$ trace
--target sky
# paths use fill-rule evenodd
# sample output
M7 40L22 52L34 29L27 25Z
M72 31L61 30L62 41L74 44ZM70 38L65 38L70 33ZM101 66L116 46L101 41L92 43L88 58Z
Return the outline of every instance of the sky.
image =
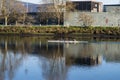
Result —
M103 4L120 4L120 0L94 0L94 1L100 1L100 2L103 2ZM38 3L42 3L42 0L20 0L25 2L36 3L38 4ZM74 0L73 1L74 1ZM79 0L78 0L79 1ZM80 0L81 1L81 0Z

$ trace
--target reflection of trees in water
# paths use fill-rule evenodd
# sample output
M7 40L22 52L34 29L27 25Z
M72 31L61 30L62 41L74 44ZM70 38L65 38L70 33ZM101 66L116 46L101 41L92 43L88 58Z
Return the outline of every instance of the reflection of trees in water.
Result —
M84 57L80 57L76 58L72 56L71 57L67 57L66 60L66 64L67 66L74 65L78 65L89 66L93 66L97 65L101 63L101 56L94 56Z
M55 59L49 59L42 64L43 71L43 75L45 79L46 80L65 80L66 74L66 69L65 64L64 60L65 62L64 58L59 58Z
M93 54L99 54L103 56L106 61L115 62L120 62L120 42L117 42L113 41L115 42L110 41L112 42L108 41L109 42L102 42L98 43L100 42L96 43L91 43L91 44L94 49L93 53L94 52Z
M0 58L1 56L0 60L1 58L0 63L0 80L4 80L5 76L8 76L8 79L11 80L12 80L15 74L16 69L18 68L23 58L23 55L22 54L18 54L14 53L16 52L16 50L12 51L9 51L8 47L8 43L10 43L6 40L3 42L2 43L0 47L1 49ZM12 45L11 47L13 47Z
M39 41L34 43L35 42L30 41L26 39L27 40L20 40L22 41L17 40L13 40L12 39L8 40L4 40L0 41L0 49L2 53L1 54L2 57L0 65L1 67L0 77L1 75L3 79L5 75L9 75L9 79L12 79L14 75L16 70L20 64L23 58L26 54L27 53L35 54L39 54L39 55L44 57L47 58L48 61L43 63L43 67L44 69L43 74L45 74L45 78L48 80L64 80L65 72L65 59L63 55L63 45L45 44L47 43L39 44ZM5 73L7 70L7 74ZM18 54L19 53L21 54Z
M71 44L67 45L63 44L51 44L46 42L42 43L40 43L40 40L37 40L37 41L27 38L25 39L19 39L21 40L15 39L5 39L1 40L0 38L0 51L1 49L0 58L0 78L1 78L0 80L4 80L5 72L8 71L7 73L11 79L12 79L14 75L16 70L20 64L22 60L22 58L27 54L25 53L34 54L38 54L38 56L42 56L45 57L45 60L42 65L43 71L43 75L46 80L65 80L66 72L67 74L67 69L66 65L69 66L76 64L74 65L87 65L87 66L99 64L99 60L102 58L99 55L99 53L102 53L107 52L106 56L110 57L111 58L113 59L114 58L108 55L110 55L109 53L111 52L111 53L115 52L117 53L119 52L119 44L118 46L111 44L107 44L107 49L105 52L105 45L101 44L102 45L98 44ZM112 49L112 48L116 46L116 50L114 51ZM119 57L119 53L118 55L114 57L116 60L116 57L120 58ZM111 54L112 56L116 55L115 54ZM114 52L112 52L110 51L111 50ZM109 45L111 47L108 47ZM17 54L20 53L22 54Z
M65 80L66 74L65 59L64 55L63 54L63 46L59 45L55 45L57 46L49 49L49 46L51 45L48 45L47 53L48 51L52 51L46 54L51 54L49 55L44 55L47 56L47 60L46 58L45 63L44 61L42 65L43 71L43 75L45 79L46 80Z

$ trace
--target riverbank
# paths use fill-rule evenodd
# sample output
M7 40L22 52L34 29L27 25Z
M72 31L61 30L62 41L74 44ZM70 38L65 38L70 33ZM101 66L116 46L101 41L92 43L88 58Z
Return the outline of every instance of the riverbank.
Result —
M88 37L86 36L97 37L119 37L120 39L120 28L118 27L68 27L70 28L66 27L20 27L12 26L14 27L7 26L9 27L0 27L0 35L12 35L27 36L81 36Z

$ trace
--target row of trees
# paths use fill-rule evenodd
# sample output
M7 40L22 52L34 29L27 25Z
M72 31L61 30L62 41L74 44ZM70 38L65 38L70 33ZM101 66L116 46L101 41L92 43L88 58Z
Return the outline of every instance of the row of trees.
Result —
M30 21L27 19L31 19L33 21L31 16L29 16L25 13L27 13L27 10L25 6L21 3L16 0L1 0L0 3L0 19L3 23L4 22L5 25L8 25L10 23L14 23L18 24L16 23L21 23L25 24L26 21ZM73 8L73 4L71 4L66 8L66 4L64 3L67 1L61 0L43 0L43 2L49 4L53 4L45 7L44 6L44 10L43 8L42 10L43 6L40 6L38 10L40 11L37 11L41 13L38 13L37 18L38 21L46 21L47 24L49 19L53 19L53 17L55 21L56 20L58 24L62 24L60 23L63 22L63 13L67 10L64 10L69 8L68 7L70 8L68 9Z
M17 22L15 23L20 22L24 22L25 21L25 17L26 9L24 6L25 5L23 5L19 2L18 2L15 0L0 0L0 19L3 20L4 20L4 24L7 25L9 21L10 22L12 23L13 22Z
M20 2L16 0L0 0L0 20L1 20L0 22L4 22L5 25L12 24L12 23L15 24L21 23L22 24L30 23L35 21L35 19L31 16L29 15L28 17L27 13L28 9ZM75 5L71 2L70 2L66 4L66 1L70 1L68 0L43 0L44 3L49 4L44 7L40 5L38 9L37 19L36 17L37 22L41 22L39 24L43 23L42 22L46 24L48 24L48 20L51 19L55 21L55 23L56 21L58 25L62 23L63 22L64 14L67 11L75 11L75 9L76 5ZM83 16L82 14L80 17L80 21L81 19L84 23L86 22L86 20L85 21ZM88 22L89 22L91 21L87 21ZM86 16L84 15L86 17L88 17ZM86 19L88 18L86 18L84 18Z

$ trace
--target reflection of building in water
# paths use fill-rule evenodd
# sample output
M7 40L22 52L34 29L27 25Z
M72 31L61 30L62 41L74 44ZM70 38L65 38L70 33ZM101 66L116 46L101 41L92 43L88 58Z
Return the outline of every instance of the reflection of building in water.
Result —
M101 42L99 43L91 43L91 47L95 48L94 49L93 53L94 52L93 54L100 54L100 52L102 56L103 55L105 59L106 57L106 61L115 62L120 62L120 43L118 42Z
M26 41L20 40L22 41L16 41L18 40L14 41L10 40L5 43L5 40L1 40L3 41L0 41L0 48L2 53L6 52L5 51L4 49L6 48L6 49L15 53L21 53L25 54L23 53L40 54L38 55L43 56L49 58L53 58L51 57L55 56L59 58L62 57L69 57L69 55L72 56L77 59L79 58L83 58L96 57L99 55L103 55L106 56L106 60L109 61L118 61L116 62L120 61L120 53L119 55L120 49L120 43L113 44L112 42L108 42L92 43L87 43L75 44L71 44L55 43L49 43L45 42L43 43L38 40L38 41L33 43L30 41L24 40ZM6 45L7 47L4 46Z
M114 43L116 42L92 42L94 43L82 44L69 44L69 46L67 45L64 46L65 49L65 53L67 54L67 57L69 55L77 57L83 57L96 56L97 58L97 55L103 55L106 59L106 61L111 61L109 62L113 61L116 62L120 62L120 43L118 42Z
M88 66L96 65L101 63L101 57L102 56L93 54L93 47L90 47L92 46L86 43L82 44L70 44L69 47L67 43L67 46L65 43L64 49L65 47L66 61L67 66L68 65L72 64L81 65L88 65L86 66L90 65Z
M101 56L97 56L85 57L80 57L76 58L73 56L68 56L70 57L66 57L66 65L78 65L91 66L96 65L101 63Z

